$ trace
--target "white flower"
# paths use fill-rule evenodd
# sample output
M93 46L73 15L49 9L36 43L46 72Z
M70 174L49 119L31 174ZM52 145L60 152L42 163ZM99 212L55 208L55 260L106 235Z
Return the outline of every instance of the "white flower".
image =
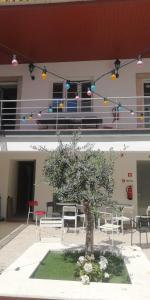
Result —
M100 256L100 261L105 262L105 264L108 264L108 260L103 256Z
M93 268L91 263L85 263L84 268L85 272L87 273L91 273Z
M82 264L84 263L85 259L85 257L84 256L80 256L78 259L79 263Z
M100 263L99 261L100 268L101 270L105 270L106 269L108 264L108 260L103 256L100 256Z
M86 285L86 284L90 284L89 276L88 275L85 275L81 276L82 283Z
M107 280L109 277L110 277L108 273L106 272L105 271L104 276Z
M101 261L99 262L100 270L106 270L107 266L107 264L105 262Z

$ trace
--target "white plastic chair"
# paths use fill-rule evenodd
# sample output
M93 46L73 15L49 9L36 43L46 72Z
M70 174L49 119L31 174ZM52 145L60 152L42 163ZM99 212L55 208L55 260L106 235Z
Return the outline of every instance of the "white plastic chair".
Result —
M111 233L112 237L112 247L114 244L114 233L119 233L120 225L119 225L117 220L114 220L113 214L111 213L105 212L101 212L99 213L98 224L98 229L100 229L102 231L107 233ZM103 218L104 223L105 224L101 225L101 221Z
M76 206L63 206L63 211L62 215L63 223L63 230L65 226L65 221L71 221L73 220L74 221L75 229L75 233L77 230L77 213Z

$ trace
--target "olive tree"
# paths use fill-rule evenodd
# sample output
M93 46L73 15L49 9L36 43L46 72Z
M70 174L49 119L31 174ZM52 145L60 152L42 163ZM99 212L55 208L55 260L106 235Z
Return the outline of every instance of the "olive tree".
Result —
M78 143L79 139L76 135L74 135L71 142L68 144L60 142L56 150L52 152L50 150L48 159L45 161L43 171L46 178L50 186L52 186L57 197L57 201L78 203L79 204L83 204L86 218L86 232L85 251L87 255L93 253L93 249L94 239L93 235L94 227L94 215L98 206L105 204L112 203L111 197L112 197L114 183L113 180L114 156L111 149L107 154L99 150L95 152L92 147L88 144L84 147L80 147Z

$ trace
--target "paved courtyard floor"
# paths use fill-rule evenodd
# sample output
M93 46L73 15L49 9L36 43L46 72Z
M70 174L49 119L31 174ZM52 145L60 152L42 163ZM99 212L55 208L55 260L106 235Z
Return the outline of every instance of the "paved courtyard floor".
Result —
M1 248L0 251L0 265L1 269L0 284L0 297L6 295L8 296L29 298L52 299L59 299L68 300L72 299L79 300L95 300L134 300L150 300L150 288L149 284L150 280L150 262L146 257L150 258L150 245L147 246L145 234L142 237L142 252L139 246L139 237L137 231L134 235L134 246L130 247L130 233L126 232L123 234L114 235L114 245L123 251L123 256L127 258L128 270L131 277L132 283L131 285L124 284L114 284L92 283L88 286L81 285L81 282L68 281L42 280L37 279L37 280L30 279L29 277L35 267L35 262L39 262L49 249L61 249L76 246L83 246L85 239L85 231L81 229L77 234L71 230L63 235L63 244L60 239L61 236L60 229L55 230L53 229L42 231L42 242L39 241L39 233L35 225L31 225L27 226L22 224L17 231L13 230L13 239L11 232L7 237L6 243L1 244L5 239L0 241ZM111 240L108 235L97 230L95 230L95 244L100 246L101 244L111 246ZM18 270L18 266L24 266L19 268L19 272L15 272ZM5 226L3 223L3 231Z

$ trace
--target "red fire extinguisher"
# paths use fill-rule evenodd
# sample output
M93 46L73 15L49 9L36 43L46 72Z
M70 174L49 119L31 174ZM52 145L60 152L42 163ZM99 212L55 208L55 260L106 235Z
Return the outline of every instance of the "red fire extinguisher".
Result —
M126 187L127 197L128 200L132 200L133 198L133 187L130 185Z

